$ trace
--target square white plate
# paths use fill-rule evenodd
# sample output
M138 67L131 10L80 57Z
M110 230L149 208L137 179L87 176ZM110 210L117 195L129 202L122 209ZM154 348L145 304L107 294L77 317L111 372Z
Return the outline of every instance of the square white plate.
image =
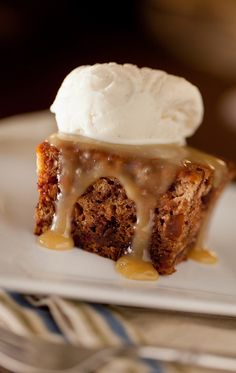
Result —
M208 246L216 251L220 257L217 265L208 266L191 261L180 264L176 273L167 277L162 277L156 282L142 282L127 280L119 276L115 271L113 262L78 249L62 252L56 252L41 248L36 242L36 237L32 234L34 207L37 200L35 166L35 147L49 134L56 130L54 120L48 112L43 112L8 118L0 122L0 274L0 286L4 288L27 293L47 293L76 298L90 301L175 310L236 316L236 187L232 185L226 191L221 199L215 212L209 236Z

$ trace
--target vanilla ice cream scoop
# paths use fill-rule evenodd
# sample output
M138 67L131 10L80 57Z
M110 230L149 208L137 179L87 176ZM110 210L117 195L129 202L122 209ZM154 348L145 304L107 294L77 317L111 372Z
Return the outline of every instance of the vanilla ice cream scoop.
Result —
M192 135L201 123L203 115L203 105L201 95L198 88L182 78L167 74L163 71L146 68L142 68L129 64L120 65L115 63L104 63L91 66L82 66L75 69L65 78L50 109L56 116L59 132L71 134L79 134L94 139L112 143L125 144L164 144L171 143L184 144L186 138Z

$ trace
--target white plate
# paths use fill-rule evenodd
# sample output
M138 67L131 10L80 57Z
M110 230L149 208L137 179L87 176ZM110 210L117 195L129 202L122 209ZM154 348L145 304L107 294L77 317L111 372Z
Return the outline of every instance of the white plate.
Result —
M51 293L90 301L175 310L236 316L236 208L236 186L229 187L221 199L214 216L209 237L209 246L218 252L219 258L219 264L209 266L190 261L180 264L175 274L167 277L162 277L156 282L147 282L129 281L121 277L115 272L113 262L78 249L62 252L56 252L41 248L36 242L36 237L32 234L34 206L37 200L35 166L35 148L47 135L55 130L55 123L48 111L9 118L0 122L0 277L0 286L4 288L27 293Z

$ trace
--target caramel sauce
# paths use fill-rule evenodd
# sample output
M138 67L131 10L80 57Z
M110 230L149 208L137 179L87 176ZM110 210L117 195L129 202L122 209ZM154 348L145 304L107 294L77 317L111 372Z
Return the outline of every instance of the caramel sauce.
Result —
M40 235L40 236L38 240L41 245L53 250L62 250L71 249L74 245L73 239L70 237L66 237L59 233L53 230L49 230Z
M188 147L181 147L173 144L169 145L122 145L105 143L93 140L77 135L65 135L58 133L49 137L48 142L60 150L60 169L58 173L58 183L60 191L56 204L56 210L50 230L39 237L39 243L51 249L68 249L74 245L71 236L71 217L74 206L78 198L94 183L100 178L105 177L117 178L125 190L128 198L134 201L136 208L136 214L137 218L130 253L120 258L115 267L123 276L134 279L145 280L157 279L158 275L152 264L143 260L143 256L148 248L152 232L154 211L158 200L169 188L175 179L178 171L184 162L196 162L200 164L206 164L215 170L215 185L217 186L226 171L224 162L215 158ZM200 259L202 250L195 249L199 254L193 254ZM202 256L206 255L204 250Z
M190 147L187 147L188 151L188 155L185 161L186 163L188 162L192 162L201 164L205 164L211 168L214 172L214 187L218 187L221 182L222 178L226 175L227 171L226 165L224 161L218 158L211 155Z
M214 264L218 262L218 260L217 256L214 251L212 251L207 249L196 247L189 252L188 257L193 260L201 263L208 264Z
M116 270L122 275L127 278L134 280L148 280L150 281L157 280L159 276L158 272L156 271L151 262L148 262L141 259L132 255L125 255L118 259L116 263Z

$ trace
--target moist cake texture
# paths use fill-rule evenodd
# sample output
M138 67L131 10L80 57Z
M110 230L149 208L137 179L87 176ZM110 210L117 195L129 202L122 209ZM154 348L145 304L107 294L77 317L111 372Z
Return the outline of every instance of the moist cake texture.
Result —
M234 175L236 169L228 162L223 176L215 185L215 170L206 163L192 162L183 160L177 169L174 179L167 189L156 201L152 219L153 223L150 241L148 245L148 253L154 266L160 274L170 274L175 271L175 265L186 259L190 250L198 245L198 237L209 214L217 198L224 187ZM84 193L78 197L73 207L71 218L71 235L76 246L87 251L93 252L116 261L123 255L129 253L135 231L135 226L137 219L135 202L127 196L125 189L117 177L101 177L88 187ZM56 209L56 202L60 193L58 181L63 168L59 149L46 141L38 146L37 151L38 181L39 200L35 211L35 234L40 235L50 229ZM135 161L135 173L141 175L147 164L140 159ZM114 167L121 162L126 162L122 155L116 153L113 157ZM94 156L102 158L108 156L98 149L94 149ZM76 156L81 157L85 151L78 147ZM157 177L156 183L160 182Z

